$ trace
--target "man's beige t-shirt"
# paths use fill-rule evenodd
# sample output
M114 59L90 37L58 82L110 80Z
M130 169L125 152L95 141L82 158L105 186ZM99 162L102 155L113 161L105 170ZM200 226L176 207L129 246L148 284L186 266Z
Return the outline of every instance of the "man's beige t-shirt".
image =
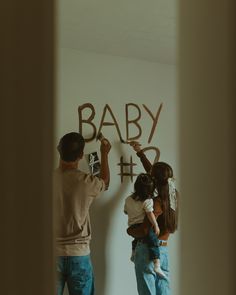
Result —
M76 169L67 170L63 171L59 168L54 171L54 190L55 210L56 220L57 256L81 256L88 255L90 252L91 229L89 213L89 209L92 202L99 194L105 190L105 184L103 180L95 176L88 174Z

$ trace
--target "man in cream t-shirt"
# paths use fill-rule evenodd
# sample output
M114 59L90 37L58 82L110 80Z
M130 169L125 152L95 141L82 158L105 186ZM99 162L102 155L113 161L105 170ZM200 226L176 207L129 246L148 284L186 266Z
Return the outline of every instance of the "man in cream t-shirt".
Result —
M100 148L101 154L101 171L99 177L83 172L78 169L80 159L82 158L85 144L85 140L81 134L75 132L71 132L63 136L60 141L58 147L58 151L60 155L60 162L59 166L54 173L54 193L56 221L56 235L57 241L56 245L57 257L57 272L58 276L57 283L57 295L62 295L64 290L65 284L67 283L69 294L78 295L94 295L94 281L92 265L90 257L90 251L91 229L89 214L90 206L96 197L108 188L110 177L108 161L108 156L111 146L107 139L102 139Z

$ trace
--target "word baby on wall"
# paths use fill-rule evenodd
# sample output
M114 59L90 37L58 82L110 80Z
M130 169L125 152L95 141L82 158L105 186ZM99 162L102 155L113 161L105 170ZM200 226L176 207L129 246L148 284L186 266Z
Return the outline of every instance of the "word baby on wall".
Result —
M125 122L126 132L125 137L123 137L116 117L111 108L108 104L105 105L101 116L100 124L97 127L94 122L94 119L96 115L95 108L91 103L87 103L78 107L79 123L79 131L84 137L86 142L90 142L96 139L97 135L101 132L104 126L110 126L114 128L121 143L125 141L139 140L141 138L143 129L141 125L140 120L143 114L144 113L150 117L152 122L148 139L148 143L151 143L153 136L157 126L158 121L162 107L161 103L154 114L144 103L141 107L139 105L132 103L125 104ZM123 156L120 156L120 162L116 165L120 166L120 173L117 174L121 176L121 183L123 181L124 176L129 176L132 182L134 176L138 175L134 172L134 168L137 164L133 162L132 155L130 158L130 163L124 162ZM155 160L159 160L160 152L158 148L153 146L150 146L142 150L145 152L149 150L154 150L156 154ZM89 137L84 134L84 129L83 127L85 124L90 128L91 132ZM137 132L135 135L131 136L130 128L131 126L136 128ZM138 115L136 117L131 119L130 115L132 111L132 117L134 109ZM111 119L109 122L107 119L108 114ZM129 166L129 172L124 171ZM145 123L145 129L147 126Z

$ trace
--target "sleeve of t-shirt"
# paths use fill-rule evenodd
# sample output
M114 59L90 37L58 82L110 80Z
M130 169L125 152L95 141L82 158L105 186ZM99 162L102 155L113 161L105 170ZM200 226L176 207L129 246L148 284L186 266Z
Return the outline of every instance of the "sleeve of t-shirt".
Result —
M145 212L153 212L153 200L151 199L146 199L143 203L143 208Z
M95 176L88 174L85 179L86 185L87 183L87 188L88 192L91 197L96 197L100 195L105 189L105 184L104 180L96 176Z
M124 209L124 213L127 214L128 214L127 211L127 199L125 200Z

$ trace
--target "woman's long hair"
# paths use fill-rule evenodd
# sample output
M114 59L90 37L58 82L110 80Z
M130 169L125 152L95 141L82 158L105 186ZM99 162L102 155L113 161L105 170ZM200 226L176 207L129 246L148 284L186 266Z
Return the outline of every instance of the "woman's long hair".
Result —
M173 210L170 206L169 191L168 179L173 177L173 171L171 167L171 166L164 162L157 162L153 165L152 169L151 174L155 179L157 192L161 203L161 207L163 212L157 219L158 224L160 228L161 232L160 234L162 234L166 232L173 233L177 229L178 221L178 203L177 205L177 209ZM176 190L177 200L178 202L178 193Z

